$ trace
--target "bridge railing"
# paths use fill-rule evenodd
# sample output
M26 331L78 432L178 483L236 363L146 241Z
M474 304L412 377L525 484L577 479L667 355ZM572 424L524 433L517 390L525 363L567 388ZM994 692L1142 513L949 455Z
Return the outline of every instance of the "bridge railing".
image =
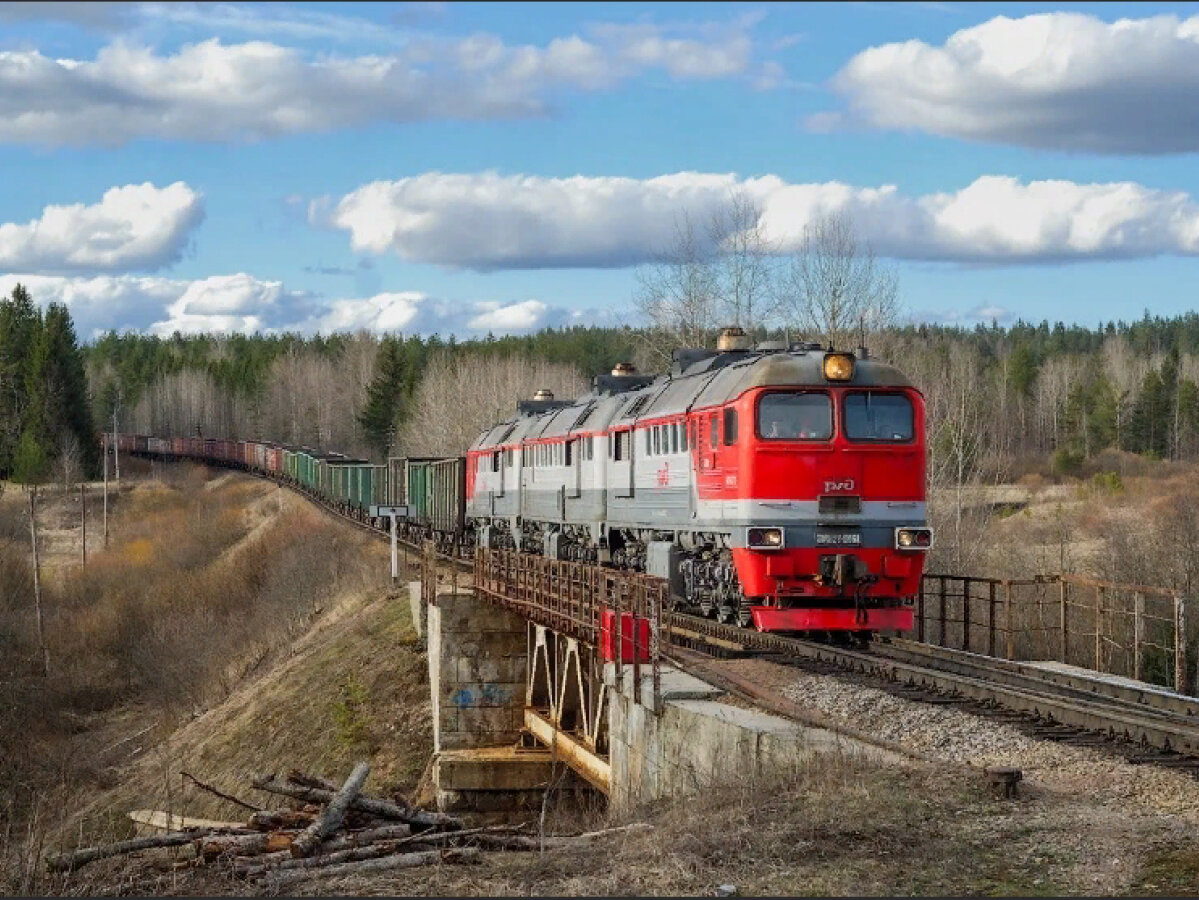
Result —
M1167 686L1186 693L1188 677L1186 603L1182 592L1170 588L1129 584L1066 573L1023 579L1005 579L932 573L924 575L916 607L916 639L932 644L1016 660L1050 660Z
M666 580L632 572L600 568L592 564L547 559L514 551L476 548L474 560L474 589L479 595L561 635L575 638L582 644L602 650L602 657L613 660L619 680L626 666L632 666L634 685L642 685L643 664L650 666L655 710L660 695L663 610L667 604L668 586Z

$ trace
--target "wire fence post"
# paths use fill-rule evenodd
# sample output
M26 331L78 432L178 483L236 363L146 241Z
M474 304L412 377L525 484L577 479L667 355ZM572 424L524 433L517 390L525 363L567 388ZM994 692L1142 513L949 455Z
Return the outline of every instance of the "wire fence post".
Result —
M1185 602L1182 594L1179 592L1174 594L1175 618L1175 688L1178 693L1186 693L1186 669L1187 665L1186 652L1186 643Z
M81 519L82 553L82 567L86 570L87 560L87 511L86 490L85 486L82 482L80 485Z
M633 696L635 703L643 705L641 678L642 674L640 657L642 649L640 645L640 624L638 616L639 611L637 602L639 594L643 592L644 584L637 584L631 592L630 603L631 610L630 615L630 622L632 629L633 679L634 683ZM623 622L620 630L623 637Z
M939 630L938 639L940 646L947 647L948 641L946 632L947 624L947 593L946 578L941 575L939 590Z
M656 715L661 715L661 637L662 613L667 597L667 590L664 584L656 587L653 594L652 613L650 618L651 636L651 645L653 680L653 710Z
M1068 584L1063 573L1059 573L1060 624L1059 647L1059 660L1065 665L1068 661Z
M922 577L919 585L917 613L917 640L925 643L925 578Z
M1134 618L1134 678L1139 681L1143 681L1144 671L1144 664L1142 646L1144 639L1144 614L1145 598L1144 593L1139 591L1135 593Z
M972 580L969 576L963 579L962 604L963 626L962 645L962 650L966 651L970 651L971 647L970 642L970 626L971 624L970 595Z
M996 584L994 580L989 581L988 602L988 623L987 656L995 656L996 630L996 617L995 608L997 600L996 595Z
M1104 590L1102 586L1097 585L1095 589L1095 646L1094 667L1096 671L1103 671L1102 660L1102 612L1104 597Z
M1004 582L1005 658L1010 660L1014 658L1014 628L1012 608L1012 585L1011 580L1005 580Z

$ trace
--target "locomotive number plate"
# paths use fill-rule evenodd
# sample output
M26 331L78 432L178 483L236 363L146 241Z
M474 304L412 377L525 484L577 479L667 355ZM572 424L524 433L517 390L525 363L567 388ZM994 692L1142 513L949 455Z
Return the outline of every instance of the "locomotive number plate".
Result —
M835 531L818 529L816 533L816 546L861 546L861 533L854 531Z

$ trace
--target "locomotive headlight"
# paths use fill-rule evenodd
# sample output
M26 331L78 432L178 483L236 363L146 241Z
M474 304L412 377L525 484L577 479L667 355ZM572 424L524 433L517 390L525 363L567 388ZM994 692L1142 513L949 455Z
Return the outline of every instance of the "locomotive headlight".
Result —
M933 543L933 533L931 528L921 527L905 527L895 529L895 548L902 550L926 550L931 548Z
M854 371L854 357L848 353L829 353L824 356L823 363L823 374L827 381L848 381L852 379Z
M747 538L747 545L753 549L777 549L783 547L783 530L779 528L749 528Z

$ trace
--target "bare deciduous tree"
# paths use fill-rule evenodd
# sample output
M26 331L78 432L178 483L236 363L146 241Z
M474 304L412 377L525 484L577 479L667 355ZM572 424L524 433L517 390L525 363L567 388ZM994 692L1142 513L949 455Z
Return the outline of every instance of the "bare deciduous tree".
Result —
M360 332L347 341L343 350L332 357L310 348L293 348L276 359L259 382L258 392L246 399L219 384L207 370L187 368L164 375L146 390L129 416L130 427L139 433L185 435L217 436L244 439L267 439L366 456L368 451L361 438L355 418L365 399L377 351L377 340L367 332Z
M936 557L951 571L964 572L980 562L986 542L986 527L991 517L991 505L985 495L984 473L990 471L992 483L999 481L999 466L997 460L989 456L992 421L990 391L980 372L980 360L970 349L960 344L947 344L911 358L910 374L925 394L929 501L929 517L938 530Z
M675 239L657 262L638 269L636 301L651 323L649 340L656 357L669 362L673 348L709 345L719 327L736 324L749 331L769 325L777 307L775 248L764 230L760 206L744 191L732 191L725 202L712 213L704 231L698 231L686 211L676 221Z
M1104 371L1115 390L1115 409L1116 447L1122 447L1129 409L1136 401L1145 378L1151 368L1152 362L1136 353L1124 336L1114 335L1105 340L1102 348Z
M1085 362L1075 356L1059 356L1046 360L1041 368L1035 391L1039 427L1038 432L1043 438L1043 449L1047 451L1062 446L1062 434L1065 422L1068 402L1072 391L1082 376Z
M728 201L713 214L709 232L716 254L711 263L718 314L721 318L720 325L738 325L749 331L769 323L777 307L777 292L774 287L775 278L774 245L767 235L763 225L761 207L744 191L733 191L729 196Z
M894 270L878 265L869 246L859 245L852 221L844 214L819 217L805 226L801 244L791 257L790 264L780 282L780 302L789 323L840 348L856 345L861 329L868 334L886 327L894 321L898 310L898 281Z
M674 347L701 346L707 343L717 325L716 290L708 250L687 213L683 213L676 222L675 241L658 262L641 268L636 273L638 284L636 295L637 303L648 318L651 329L649 341L657 355L669 362Z
M69 432L64 432L60 441L59 455L56 464L57 474L62 483L64 494L68 493L79 477L81 465L81 452L76 438Z
M440 354L431 359L415 396L410 416L400 431L399 448L402 455L460 455L477 437L483 428L514 417L518 400L531 398L537 389L550 389L558 399L574 398L586 390L587 382L573 366L517 357Z

